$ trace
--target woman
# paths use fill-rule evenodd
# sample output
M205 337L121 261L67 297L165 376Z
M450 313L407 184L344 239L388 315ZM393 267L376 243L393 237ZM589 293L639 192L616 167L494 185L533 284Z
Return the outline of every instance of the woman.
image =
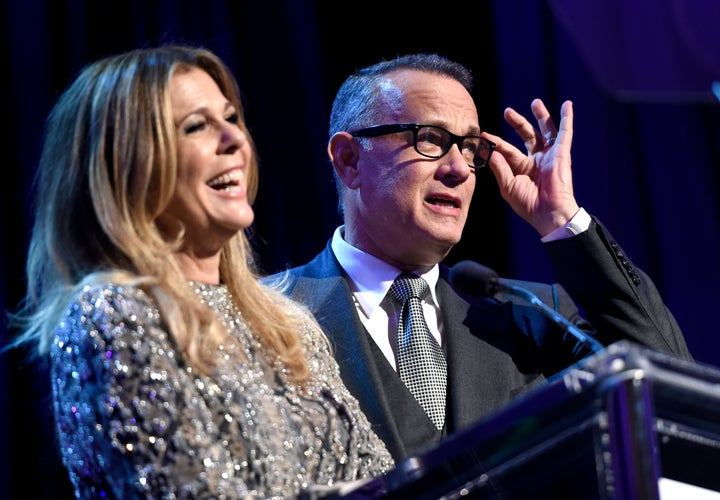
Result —
M302 308L257 281L250 246L244 232L252 223L258 174L254 146L245 124L237 82L219 58L205 49L172 45L132 51L95 62L84 69L58 100L48 119L37 181L36 214L27 263L28 290L20 315L24 330L16 344L35 344L37 355L49 359L59 448L78 498L138 497L221 498L296 496L383 474L393 466L392 459L340 379L338 369L319 326Z

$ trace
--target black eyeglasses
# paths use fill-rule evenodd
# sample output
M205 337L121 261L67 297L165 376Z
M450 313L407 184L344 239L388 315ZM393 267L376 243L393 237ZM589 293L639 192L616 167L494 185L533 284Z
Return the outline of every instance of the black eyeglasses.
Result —
M423 156L436 159L441 157L448 153L452 146L456 144L469 166L475 169L485 167L496 145L492 142L480 136L458 136L439 126L418 124L387 124L364 128L350 133L355 137L374 137L408 131L413 131L413 144L416 151Z

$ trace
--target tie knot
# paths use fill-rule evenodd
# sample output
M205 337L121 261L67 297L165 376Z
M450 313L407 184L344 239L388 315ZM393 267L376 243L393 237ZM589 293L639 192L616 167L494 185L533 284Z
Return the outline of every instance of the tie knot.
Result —
M411 273L403 273L397 277L390 288L389 292L393 298L401 303L403 303L412 297L423 299L426 297L429 292L429 287L427 283L423 278Z

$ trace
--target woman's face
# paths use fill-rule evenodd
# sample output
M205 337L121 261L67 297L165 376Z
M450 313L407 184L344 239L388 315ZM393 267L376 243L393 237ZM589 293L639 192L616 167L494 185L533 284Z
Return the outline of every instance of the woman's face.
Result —
M186 229L186 249L200 256L217 253L224 243L238 232L250 226L254 219L254 213L247 197L247 170L250 164L252 150L247 137L240 127L238 112L222 93L214 80L203 70L194 68L188 71L174 73L170 83L170 93L177 136L178 156L177 185L172 201L160 217L160 222L167 227L175 227L177 221L182 222Z

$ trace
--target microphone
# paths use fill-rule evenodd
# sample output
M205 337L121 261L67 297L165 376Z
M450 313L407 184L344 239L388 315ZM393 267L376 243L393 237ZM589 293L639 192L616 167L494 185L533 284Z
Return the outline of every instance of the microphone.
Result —
M499 291L524 298L536 307L555 323L573 336L585 346L595 353L600 352L604 347L594 338L588 335L556 311L548 306L538 297L527 289L510 284L504 280L493 270L476 262L469 260L465 260L456 264L450 269L449 278L451 285L460 291L472 295L490 297Z

